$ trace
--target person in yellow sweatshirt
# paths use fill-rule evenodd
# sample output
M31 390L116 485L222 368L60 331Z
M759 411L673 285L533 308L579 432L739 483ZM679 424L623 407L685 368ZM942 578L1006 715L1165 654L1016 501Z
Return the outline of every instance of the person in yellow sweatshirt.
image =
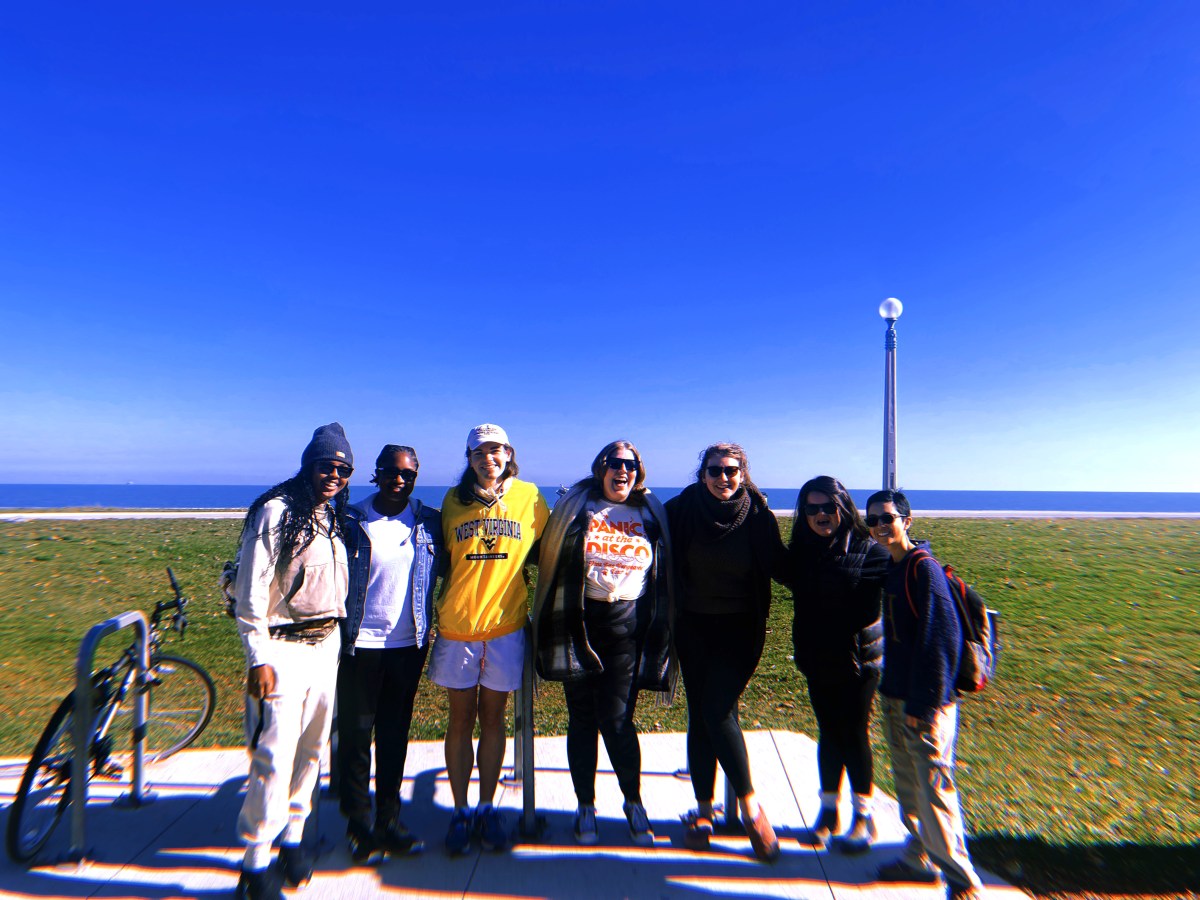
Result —
M438 631L429 668L430 679L448 690L449 722L445 739L446 766L455 806L445 843L451 855L468 851L473 831L478 831L484 849L503 850L509 841L504 820L492 804L504 754L506 708L509 694L520 686L525 654L525 625L528 618L527 586L522 572L550 514L536 485L519 480L516 456L505 430L494 424L484 424L470 430L466 448L467 464L458 485L448 491L442 505L442 530L450 565L438 609ZM479 802L473 813L467 802L468 784L476 761L471 738L477 720L481 731L478 748Z

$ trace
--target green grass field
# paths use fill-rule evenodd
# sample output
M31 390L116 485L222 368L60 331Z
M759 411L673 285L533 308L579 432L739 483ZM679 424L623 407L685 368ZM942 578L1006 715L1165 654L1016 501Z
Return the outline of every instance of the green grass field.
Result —
M983 864L1045 896L1184 896L1200 882L1200 637L1196 606L1200 593L1200 523L1192 520L919 520L913 534L930 538L940 559L953 563L1002 613L1003 659L999 678L984 696L964 700L959 745L960 781L974 852ZM232 621L225 617L216 586L222 563L234 550L239 522L228 520L0 523L0 635L3 639L0 756L26 756L58 699L69 690L74 656L87 627L119 611L148 608L169 594L164 568L170 564L193 602L187 640L172 639L172 652L193 658L209 670L219 686L219 709L201 744L239 745L242 653ZM791 601L778 587L767 651L742 703L746 728L783 728L816 735L803 680L790 662ZM427 684L419 693L414 739L440 739L446 711L439 692ZM562 733L566 711L558 685L544 685L536 703L538 733ZM681 698L667 710L644 701L638 716L642 730L683 731L687 719ZM881 788L890 792L886 750L877 734L877 770ZM114 656L124 641L112 636L97 658Z

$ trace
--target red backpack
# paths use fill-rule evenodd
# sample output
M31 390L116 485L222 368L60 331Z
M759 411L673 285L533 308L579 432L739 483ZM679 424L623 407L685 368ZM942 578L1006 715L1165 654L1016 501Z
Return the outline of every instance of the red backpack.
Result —
M983 598L956 574L952 565L943 565L943 571L957 610L963 640L959 670L954 686L959 693L980 693L994 677L999 658L1000 644L998 633L999 611L988 608ZM911 595L910 581L915 575L915 566L920 560L933 557L926 550L918 549L911 553L905 576L906 598L913 613L917 614Z

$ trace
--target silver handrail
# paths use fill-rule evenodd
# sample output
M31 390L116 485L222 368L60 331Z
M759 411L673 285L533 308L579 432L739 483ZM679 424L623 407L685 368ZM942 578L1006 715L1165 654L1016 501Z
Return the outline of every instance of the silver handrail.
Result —
M149 627L145 615L139 611L130 611L114 617L92 627L81 643L76 663L76 685L74 691L74 704L72 774L70 788L70 802L72 806L70 858L78 862L85 857L85 815L93 722L92 664L99 641L108 635L128 627L134 627L137 652L134 659L135 670L134 717L132 732L133 765L131 799L133 805L140 805L144 799L144 783L143 776L145 725L147 716L147 694L144 688L149 665Z

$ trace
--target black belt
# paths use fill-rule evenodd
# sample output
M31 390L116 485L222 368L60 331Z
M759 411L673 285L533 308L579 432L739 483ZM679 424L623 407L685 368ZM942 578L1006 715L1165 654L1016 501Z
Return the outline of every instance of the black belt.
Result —
M337 628L339 619L332 617L309 620L268 627L270 638L294 642L303 642L313 644L320 643L326 638Z

